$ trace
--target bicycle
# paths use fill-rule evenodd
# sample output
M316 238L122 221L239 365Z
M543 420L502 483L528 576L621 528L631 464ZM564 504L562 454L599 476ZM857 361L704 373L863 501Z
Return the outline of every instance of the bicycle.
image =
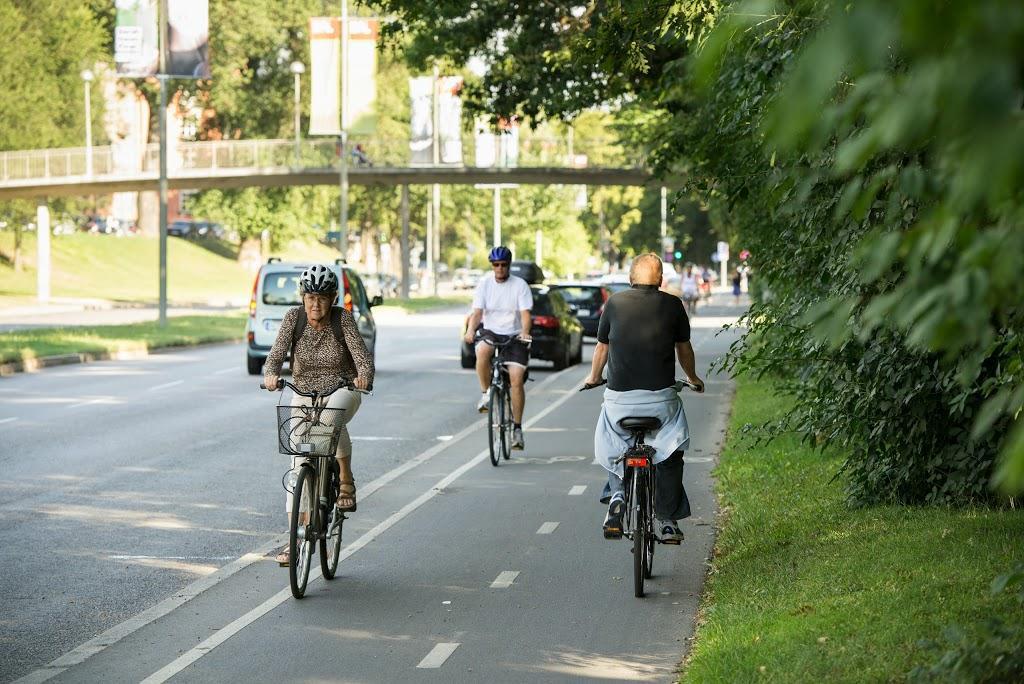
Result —
M318 544L322 574L326 580L334 579L340 555L343 522L348 518L335 505L340 479L340 471L335 456L340 433L337 419L344 410L326 407L330 396L341 387L369 395L345 380L328 392L303 392L291 382L281 379L276 389L282 392L287 386L296 395L310 399L309 405L284 403L284 394L277 404L279 453L303 458L296 468L290 469L282 479L283 487L293 496L289 520L289 581L292 594L297 600L303 598L307 586L314 546ZM304 521L301 513L304 500L309 508ZM260 389L267 389L264 383L260 383Z
M489 344L495 348L491 358L491 373L490 396L488 408L488 426L489 454L492 465L497 467L502 459L508 460L510 458L513 423L511 400L511 380L501 355L501 350L518 340L514 335L503 341L487 339L478 333L477 340Z
M613 464L624 463L625 514L623 520L623 536L632 541L634 597L644 597L644 580L652 577L653 562L655 543L679 545L679 541L662 541L655 533L654 497L657 473L654 461L655 449L643 442L647 433L660 429L661 423L658 418L647 416L630 416L619 420L618 425L630 432L632 444ZM698 391L697 387L684 379L676 384ZM585 384L580 391L592 389L608 382L603 380L595 385Z

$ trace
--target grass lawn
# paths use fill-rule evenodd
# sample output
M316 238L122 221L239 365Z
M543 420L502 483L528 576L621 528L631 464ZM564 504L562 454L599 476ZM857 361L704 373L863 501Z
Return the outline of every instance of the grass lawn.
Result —
M223 316L186 316L169 318L167 327L161 330L155 322L107 326L34 329L8 332L0 336L0 362L5 362L72 353L126 351L142 351L164 347L183 346L207 342L241 340L244 334L245 312Z
M156 237L120 237L79 233L65 236L54 236L51 241L52 277L52 294L57 297L76 297L138 302L155 302L158 297L158 277L159 245ZM218 241L191 241L173 237L168 239L168 299L177 304L235 301L246 302L251 291L254 276L236 262L236 246ZM0 260L0 297L11 306L23 298L34 298L36 291L36 235L30 232L23 237L23 252L27 266L23 272L16 274L6 259ZM337 251L317 243L297 243L274 254L287 260L334 261ZM13 232L0 232L0 253L8 257L13 253Z
M760 447L740 431L745 424L762 424L778 413L780 400L768 382L739 381L727 444L716 472L725 517L702 606L696 640L681 682L789 681L899 682L917 664L932 662L936 656L915 646L919 639L940 639L944 627L954 622L968 628L991 616L1010 617L1020 609L1007 595L989 596L990 581L1024 558L1024 511L889 506L853 509L844 502L841 481L831 481L841 464L839 456L817 454L791 436Z

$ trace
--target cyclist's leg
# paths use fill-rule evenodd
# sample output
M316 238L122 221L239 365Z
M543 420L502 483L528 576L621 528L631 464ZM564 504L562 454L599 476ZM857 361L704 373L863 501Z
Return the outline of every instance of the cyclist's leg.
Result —
M689 517L691 513L690 506L683 482L684 465L683 451L676 451L663 461L656 465L657 473L655 495L655 515L660 520L678 520Z
M330 419L334 422L334 427L340 432L336 452L336 458L339 466L341 487L338 500L338 507L343 510L355 510L356 506L354 478L351 467L352 445L347 426L358 410L361 405L361 394L347 389L340 389L330 396L327 407L333 409L341 409L341 412L333 412Z
M477 343L475 347L476 355L476 368L481 391L486 392L490 385L491 377L491 370L490 368L491 358L494 352L494 347L490 344L482 341ZM483 330L485 336L490 335L489 331Z
M623 516L625 512L625 485L623 479L614 472L608 470L608 477L607 488L610 493L610 499L607 511L602 525L604 537L608 539L621 539L623 531Z
M517 340L503 350L503 355L510 378L513 420L517 424L521 424L524 412L525 402L525 393L524 389L525 377L529 361L529 348Z

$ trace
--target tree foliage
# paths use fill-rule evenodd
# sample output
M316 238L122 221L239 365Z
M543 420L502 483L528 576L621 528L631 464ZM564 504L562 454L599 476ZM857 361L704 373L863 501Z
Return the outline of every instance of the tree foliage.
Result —
M1024 342L1021 307L1024 288L1018 265L1024 250L1021 195L1024 154L1022 122L1024 6L1001 0L938 4L929 0L738 2L707 0L643 3L621 0L588 5L582 13L556 3L526 6L452 0L430 5L391 0L420 58L484 56L491 68L475 91L478 106L498 112L570 117L587 105L612 103L635 115L632 136L665 174L686 174L689 192L752 251L761 297L747 318L750 331L731 359L750 371L779 373L799 400L779 429L796 429L818 444L839 444L851 453L845 468L855 501L954 502L988 499L997 453L1005 454L999 478L1011 491L1024 490Z

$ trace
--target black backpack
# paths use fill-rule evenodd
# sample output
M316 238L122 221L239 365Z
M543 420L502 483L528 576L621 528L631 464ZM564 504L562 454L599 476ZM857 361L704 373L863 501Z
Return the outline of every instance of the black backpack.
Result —
M291 357L294 358L296 344L304 331L308 323L308 319L304 307L300 306L298 309L298 315L293 330L293 336L291 350ZM330 313L330 323L335 337L340 347L344 347L342 327L341 326L341 307L333 306Z

